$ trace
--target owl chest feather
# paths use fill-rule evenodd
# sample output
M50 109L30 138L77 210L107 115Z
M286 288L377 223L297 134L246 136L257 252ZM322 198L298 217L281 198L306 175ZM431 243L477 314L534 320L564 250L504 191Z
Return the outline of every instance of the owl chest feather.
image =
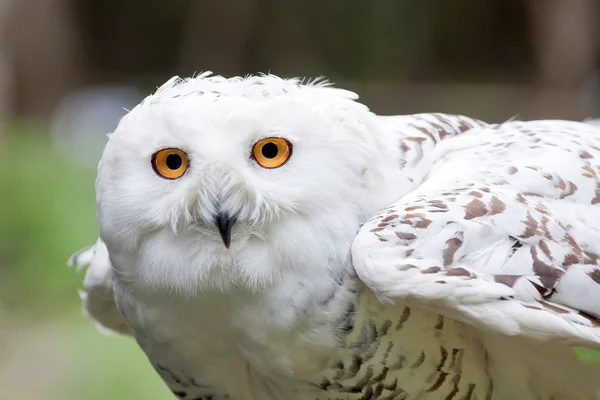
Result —
M429 313L395 306L384 306L369 292L352 281L340 286L334 295L309 310L287 310L291 315L279 314L288 307L233 295L215 295L192 300L137 298L126 292L118 292L119 302L139 343L160 375L179 398L196 400L208 398L219 399L278 399L305 400L336 398L345 399L383 398L424 399L443 399L454 393L473 393L485 399L490 386L490 379L485 370L485 352L464 335L460 324Z
M247 297L243 294L206 294L197 299L151 298L137 297L123 290L117 295L119 306L123 311L138 341L163 379L179 394L207 387L218 392L249 393L266 393L277 392L279 387L300 387L312 388L307 383L320 377L322 371L339 350L339 342L326 305L310 305L311 311L274 303L274 299ZM275 393L273 398L280 398L281 394ZM322 307L321 314L313 311Z

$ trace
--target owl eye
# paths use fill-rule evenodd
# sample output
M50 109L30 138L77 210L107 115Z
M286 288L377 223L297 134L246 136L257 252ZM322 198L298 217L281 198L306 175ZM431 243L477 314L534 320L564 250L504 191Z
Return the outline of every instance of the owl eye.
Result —
M161 149L152 156L152 165L155 172L160 176L166 179L175 179L179 178L187 171L189 164L189 159L186 153L181 150L174 148Z
M283 138L271 137L270 138L266 138L259 141L253 146L252 155L253 157L259 165L265 168L276 168L281 166L288 161L292 152L292 144Z

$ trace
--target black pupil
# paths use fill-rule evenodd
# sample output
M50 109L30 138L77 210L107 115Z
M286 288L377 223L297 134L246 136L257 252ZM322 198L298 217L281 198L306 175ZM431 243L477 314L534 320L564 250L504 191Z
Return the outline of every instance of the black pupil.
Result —
M262 155L266 158L271 159L276 157L278 153L278 146L274 143L268 143L263 146L261 151Z
M172 170L176 170L180 168L183 162L183 161L180 155L174 153L170 153L166 158L165 162L167 167Z

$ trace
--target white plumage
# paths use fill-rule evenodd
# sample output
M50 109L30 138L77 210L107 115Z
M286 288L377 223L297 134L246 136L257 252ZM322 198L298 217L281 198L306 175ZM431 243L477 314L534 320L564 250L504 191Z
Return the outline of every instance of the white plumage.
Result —
M123 333L131 332L163 379L179 399L293 399L446 399L593 399L600 388L600 367L578 363L571 346L600 347L600 184L600 129L592 124L562 121L510 122L492 125L466 117L441 114L379 117L357 102L354 93L330 87L324 80L309 83L266 76L227 79L206 73L190 79L173 78L129 113L110 137L99 166L96 188L100 241L72 258L71 263L89 264L82 297L87 314L104 327Z

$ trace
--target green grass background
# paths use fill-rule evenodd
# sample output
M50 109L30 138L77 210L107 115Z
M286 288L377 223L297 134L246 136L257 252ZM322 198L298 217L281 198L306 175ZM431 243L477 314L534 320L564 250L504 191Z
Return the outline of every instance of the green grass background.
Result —
M151 367L143 354L131 339L102 335L82 316L77 291L81 286L82 273L66 266L67 259L75 251L94 242L97 236L95 216L94 183L95 171L83 168L58 155L51 144L48 135L32 133L31 129L13 129L0 135L0 399L19 398L25 400L44 400L169 399L173 397Z
M95 171L75 165L55 151L47 135L32 133L31 129L15 129L0 135L0 341L0 399L17 398L28 400L45 400L168 399L173 398L150 366L145 357L131 339L101 335L81 314L77 292L83 275L66 266L66 261L73 252L94 242L97 234L95 218L94 183ZM582 360L595 362L600 361L600 353L578 348Z

